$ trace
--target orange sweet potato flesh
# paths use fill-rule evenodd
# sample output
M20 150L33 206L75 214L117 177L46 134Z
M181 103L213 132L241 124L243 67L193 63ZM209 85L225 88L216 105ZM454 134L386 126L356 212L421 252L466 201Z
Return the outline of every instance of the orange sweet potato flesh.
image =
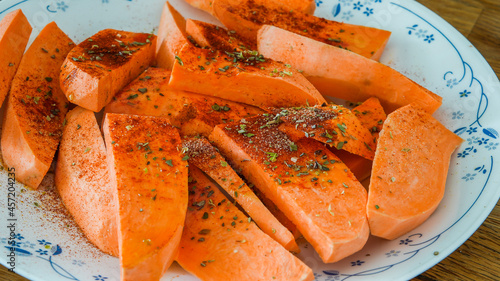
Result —
M190 136L202 135L208 137L213 129L216 125L252 116L263 113L261 109L248 105L233 102L214 97L206 96L178 90L172 89L168 84L170 76L170 71L158 68L149 68L135 80L128 85L118 93L115 97L105 108L105 112L120 113L139 115L159 116L168 118L173 126L180 128L181 135Z
M225 125L218 125L212 133L211 138L219 149L241 171L245 178L257 187L294 223L305 238L315 249L325 263L335 262L356 252L362 248L368 239L369 231L366 215L366 190L340 160L320 143L311 139L302 139L294 143L283 132L278 129L272 117L259 116L247 119L246 123L236 122ZM244 123L247 136L237 132ZM249 138L248 133L255 134Z
M321 42L336 47L348 50L370 59L379 60L389 38L391 33L387 31L374 28L332 21L306 14L301 12L278 6L266 5L267 0L219 0L214 3L214 14L228 29L236 31L239 35L252 41L256 41L259 29L265 25L271 25L309 38L314 41Z
M290 231L293 235L295 239L298 239L301 235L301 234L296 225L291 221L286 216L274 203L261 192L252 184L251 187L254 192L257 196L278 221Z
M3 121L1 141L1 146L4 163L9 167L16 169L16 180L32 188L37 188L48 171L62 136L63 125L67 109L68 103L59 86L59 73L60 67L66 55L71 49L73 43L69 37L60 30L54 22L47 25L39 34L24 55L12 83L10 94L7 99L7 107Z
M184 269L205 281L234 280L248 281L261 280L314 280L313 272L305 264L258 228L253 222L225 197L211 181L196 167L190 165L189 204L184 231L182 236L179 254L176 260Z
M201 138L189 138L183 140L183 150L189 158L189 164L194 165L200 169L221 186L243 209L257 224L261 230L283 246L288 250L296 253L301 252L292 233L275 218L272 213L268 210L251 189L236 173L216 149L210 143L207 139Z
M186 21L182 15L167 1L164 5L158 30L158 33L156 49L156 66L159 67L171 70L175 61L175 57L181 49L184 44L188 43L185 32L186 25Z
M258 51L267 58L289 63L295 68L303 70L303 73L307 78L323 95L347 100L355 102L362 102L371 97L377 97L387 114L410 103L416 103L429 113L433 113L442 104L442 98L419 85L395 70L387 66L354 53L316 41L306 37L272 26L264 26L259 30L258 41Z
M260 107L300 106L308 103L312 105L326 102L320 93L298 72L280 63L266 60L260 57L251 60L244 55L240 56L219 51L199 48L187 43L178 55L178 59L173 68L169 84L172 88L230 100Z
M118 237L121 271L121 280L159 280L166 271L176 257L184 223L188 200L187 179L187 162L182 160L180 149L181 142L178 132L164 118L107 113L104 119L103 128L109 164L111 184L113 186L118 206Z
M316 5L314 0L266 0L266 5L280 5L289 10L300 11L309 14L313 14L315 10ZM194 7L205 11L213 15L214 15L213 10L213 4L216 0L187 0L185 1Z
M462 139L447 129L434 118L417 107L412 105L408 105L388 115L378 140L378 147L373 165L367 207L367 213L372 234L386 239L394 239L417 227L429 217L437 207L444 195L445 185L451 156L454 150L462 143Z
M270 109L271 112L277 116L276 122L283 122L278 128L294 139L298 139L303 137L316 139L340 150L342 149L363 157L367 159L372 160L374 156L376 146L373 137L350 110L340 105L326 103L320 106L293 108Z
M60 85L69 101L92 111L99 112L113 97L118 91L135 78L154 62L156 47L156 36L144 33L136 33L109 29L105 29L85 40L73 48L62 65L60 76Z
M0 65L2 66L0 69L0 107L2 104L9 91L13 79L19 66L31 33L32 28L27 19L20 9L9 13L0 21L0 51Z
M105 253L115 256L119 255L117 220L117 206L114 196L114 188L111 186L105 146L102 134L93 112L77 106L66 115L67 122L64 128L63 135L59 148L55 177L55 184L65 206L88 239Z
M230 53L237 52L254 52L257 48L256 42L247 40L239 36L235 31L231 31L216 25L196 20L188 19L186 22L186 32L195 43L202 47L209 47L216 50L225 51Z
M362 125L370 131L376 140L387 116L386 115L378 99L373 97L351 110L360 121ZM344 150L332 150L349 168L360 182L370 177L372 165L372 161L357 155L348 152Z

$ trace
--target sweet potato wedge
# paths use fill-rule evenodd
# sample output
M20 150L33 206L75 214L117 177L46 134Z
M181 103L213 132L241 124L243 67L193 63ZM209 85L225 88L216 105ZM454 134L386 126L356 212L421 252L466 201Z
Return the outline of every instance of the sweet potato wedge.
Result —
M266 25L259 30L258 41L258 51L268 58L289 63L295 68L300 69L307 78L323 95L347 100L355 102L362 102L373 96L378 98L388 114L398 108L414 102L424 109L429 113L433 113L442 103L442 98L419 85L395 70L387 66L354 53L316 41L306 37L275 27Z
M309 15L302 12L279 6L271 6L267 4L268 0L216 0L213 6L214 14L229 30L233 30L241 36L249 40L254 41L259 37L257 35L260 28L264 25L272 25L328 45L348 50L370 59L379 60L391 33L387 31L369 27L361 26L327 20Z
M186 21L182 15L167 1L164 5L158 30L156 50L156 66L162 68L171 70L175 61L175 57L179 52L184 44L189 43L186 37L185 31L186 27Z
M352 109L352 111L355 115L360 121L362 126L370 130L370 131L375 138L378 138L379 133L383 126L383 122L386 120L387 116L378 98L372 97L365 101L361 104Z
M190 165L189 204L184 231L182 236L179 254L176 260L184 269L205 281L234 280L248 281L261 280L314 280L313 272L305 264L260 230L253 222L225 197L211 181L196 167Z
M208 23L196 20L188 19L186 22L186 34L198 45L202 47L208 47L215 50L224 51L231 53L240 52L250 52L254 53L257 48L256 42L249 41L239 36L236 32Z
M182 160L180 149L181 141L177 130L167 123L166 119L159 117L138 116L107 113L104 118L103 129L107 151L111 182L117 199L118 225L118 237L121 271L121 280L159 280L171 264L177 255L185 218L188 198L187 181L187 162Z
M278 129L283 131L293 139L305 138L312 138L327 144L340 150L342 149L363 157L367 159L372 160L374 156L376 145L373 137L369 132L349 109L339 105L325 103L321 106L294 108L269 109L276 116L274 120L278 123L282 122Z
M3 122L1 141L1 146L4 163L9 167L15 168L17 180L32 188L37 188L48 171L62 136L63 125L68 106L68 102L59 86L59 73L60 67L67 53L71 50L73 43L69 37L60 30L56 24L52 22L45 26L23 56L16 74L12 82L12 86L7 101L7 107Z
M260 107L300 106L308 103L312 105L326 102L321 95L300 73L280 63L266 60L260 56L256 56L249 53L245 54L229 54L219 51L198 48L187 43L179 54L173 68L169 84L171 88L217 97Z
M117 205L114 195L114 188L111 186L105 145L100 129L93 112L77 106L66 115L67 122L64 128L61 142L59 148L55 174L55 185L62 199L65 206L85 235L91 242L104 252L114 256L119 256L117 220Z
M369 231L366 215L366 190L340 160L320 143L311 139L302 139L294 143L279 129L273 117L258 116L247 119L244 123L238 122L216 126L210 137L219 149L242 173L246 179L260 189L298 228L301 233L314 248L325 263L335 262L361 249L368 239ZM246 135L238 133L241 125L245 125ZM247 134L254 134L250 138Z
M0 53L0 106L2 105L10 89L12 81L21 61L23 55L31 33L32 28L22 11L19 9L5 15L0 22L0 50L3 50Z
M288 250L296 253L301 252L292 233L275 218L272 213L268 210L251 189L236 173L216 149L211 145L207 139L201 138L189 138L183 140L183 151L189 158L189 164L194 165L200 169L221 186L243 209L257 224L261 230L283 246Z
M367 214L372 235L388 239L394 239L404 234L418 226L432 214L440 202L444 194L446 179L448 172L450 157L454 150L462 143L462 139L447 129L434 118L421 109L412 105L408 105L389 114L385 122L378 141L378 149L374 159L367 206Z
M372 97L351 110L360 121L362 126L368 129L376 140L377 140L380 131L387 116L384 111L377 98ZM344 150L332 150L335 154L338 157L346 164L360 182L370 177L372 165L372 161L360 156L348 152Z
M268 198L259 190L252 184L249 185L257 196L278 221L290 231L293 235L295 239L298 239L301 235L301 234L297 227L287 216Z
M172 89L168 84L170 76L170 71L158 68L149 68L135 80L128 85L118 93L115 97L105 108L105 112L122 113L138 115L160 116L168 118L173 125L179 128L182 135L189 136L202 135L208 137L211 132L216 125L252 116L263 113L261 109L251 106L221 99Z
M293 10L303 12L309 14L313 14L315 10L316 5L314 0L266 0L266 6L280 5L289 10ZM213 15L213 4L216 0L187 0L185 1L194 7L205 11Z
M85 40L73 48L62 65L60 76L60 85L69 101L92 111L99 112L113 97L118 91L135 78L154 62L156 47L156 36L151 34L129 32L110 29L105 29Z

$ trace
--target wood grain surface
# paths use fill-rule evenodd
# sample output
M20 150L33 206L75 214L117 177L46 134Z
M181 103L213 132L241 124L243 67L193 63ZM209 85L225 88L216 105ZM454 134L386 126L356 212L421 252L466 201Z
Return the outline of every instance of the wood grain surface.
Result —
M453 253L437 265L413 279L422 281L473 280L500 280L500 203L497 206L474 235ZM500 0L416 0L433 11L446 20L465 36L481 53L493 68L498 77L500 77ZM5 267L0 266L0 281L23 281L28 280L14 273L8 272Z

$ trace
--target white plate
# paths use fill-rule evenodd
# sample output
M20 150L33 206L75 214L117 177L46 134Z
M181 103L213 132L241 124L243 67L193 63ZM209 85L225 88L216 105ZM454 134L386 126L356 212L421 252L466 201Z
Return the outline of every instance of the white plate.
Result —
M445 98L442 106L434 116L466 140L462 146L453 154L444 199L430 219L412 232L393 241L387 241L371 237L363 251L334 264L323 264L310 246L304 243L300 258L313 268L317 280L407 280L430 268L451 253L470 237L493 209L500 196L498 165L500 157L499 136L500 84L495 74L476 49L458 32L443 20L416 2L410 1L366 0L317 0L317 16L387 29L393 32L382 61ZM105 255L87 243L70 220L60 213L57 201L50 190L44 193L27 190L19 184L15 186L18 208L11 217L7 205L8 174L4 170L0 175L1 192L0 199L0 262L10 268L7 255L10 233L6 226L11 222L16 223L14 240L18 242L16 249L15 272L34 280L89 280L104 281L119 280L119 260ZM104 28L111 28L151 33L157 26L164 0L93 0L85 1L17 0L0 2L0 18L11 10L21 8L34 27L34 36L49 21L55 21L76 43ZM181 0L171 1L185 16L215 22L208 15L194 10ZM174 265L161 280L198 280ZM17 221L7 221L13 217Z

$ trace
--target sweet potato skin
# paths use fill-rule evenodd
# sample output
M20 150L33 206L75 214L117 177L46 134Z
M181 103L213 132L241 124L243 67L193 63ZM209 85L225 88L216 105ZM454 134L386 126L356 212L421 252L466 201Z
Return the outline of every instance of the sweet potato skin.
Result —
M0 52L0 65L2 66L0 69L0 106L2 105L10 89L12 81L17 70L27 45L32 29L32 28L27 19L20 9L18 9L5 15L0 23L0 48L3 52Z
M309 14L313 14L315 10L316 5L314 0L267 0L265 4L272 5L279 5L290 10L294 10L303 12ZM214 0L187 0L185 1L194 7L202 10L214 15L213 6Z
M280 63L265 60L256 62L249 62L247 58L241 58L242 61L234 63L238 58L234 55L230 56L223 52L197 48L187 43L181 51L173 68L169 84L172 88L221 98L260 107L269 107L298 106L308 104L319 104L326 102L319 92L298 72Z
M217 126L212 133L210 138L224 155L241 171L245 178L257 187L295 224L306 239L315 249L324 262L329 263L337 261L361 249L368 239L369 231L366 216L366 191L344 164L321 144L311 139L303 139L293 142L272 123L273 117L260 116L247 119L245 123L238 122ZM246 135L238 132L240 125L245 125ZM250 138L247 134L254 134Z
M385 122L378 141L379 148L376 153L371 177L367 207L367 214L372 235L388 239L394 239L412 230L428 218L434 211L443 197L451 154L462 143L462 139L447 129L435 119L417 106L410 104L390 114Z
M135 78L154 62L156 43L156 36L151 34L129 32L110 29L105 29L85 40L73 48L62 65L60 75L60 85L69 101L92 111L99 112L113 97L118 91Z
M179 243L182 233L187 206L188 195L187 186L187 162L182 159L180 151L181 141L177 130L168 124L168 120L159 117L139 116L107 113L103 125L104 133L108 156L108 166L110 167L111 183L115 188L115 194L118 205L117 211L119 215L118 226L121 272L122 280L159 280L177 255Z
M17 180L32 188L37 188L48 170L51 164L61 138L64 121L68 106L67 101L59 86L58 76L60 67L66 55L72 47L73 43L69 37L60 30L53 21L47 25L40 33L23 56L17 72L12 84L2 127L1 147L4 162L8 167L15 168Z
M64 128L63 135L59 148L55 177L55 185L66 207L87 238L95 245L104 252L117 257L119 253L116 204L113 189L110 182L108 165L104 140L93 112L77 106L66 115L67 122Z
M181 135L186 136L195 136L200 135L208 137L211 132L216 125L253 116L265 112L262 110L252 106L233 102L213 97L172 89L168 84L171 72L167 70L159 68L149 68L135 80L128 85L118 93L115 97L105 108L105 112L130 114L137 115L160 116L170 119L171 124L179 128Z
M259 30L258 41L258 50L265 56L278 61L286 61L296 68L302 70L305 77L324 95L348 100L354 102L362 102L373 96L377 97L387 114L401 107L414 102L431 114L437 110L442 102L442 98L414 82L400 73L387 66L343 49L334 47L288 31L272 26L264 26Z
M181 241L180 251L176 260L182 267L202 280L235 280L247 281L262 280L302 280L307 281L314 280L313 272L301 261L264 233L244 214L221 193L218 189L198 168L190 166L189 203L190 207L186 216L186 224ZM234 266L244 264L245 266Z

